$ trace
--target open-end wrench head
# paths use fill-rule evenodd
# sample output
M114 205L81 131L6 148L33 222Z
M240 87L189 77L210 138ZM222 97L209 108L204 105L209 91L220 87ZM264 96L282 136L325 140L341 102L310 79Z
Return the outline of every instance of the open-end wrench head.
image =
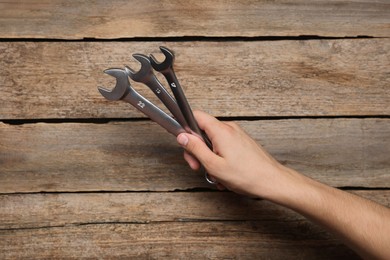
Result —
M165 47L161 46L160 47L161 52L165 55L165 60L162 62L161 63L157 61L157 60L151 53L150 57L150 61L153 68L157 71L163 71L173 66L174 59L175 57L173 51L172 51Z
M133 56L136 60L140 62L141 66L140 71L136 72L127 66L125 66L125 70L129 77L133 80L137 82L145 82L148 78L149 80L151 73L152 75L152 68L150 60L148 56L141 54L133 54Z
M109 100L113 101L122 99L125 95L130 89L130 83L128 79L127 73L122 69L117 69L113 68L115 69L108 69L103 72L105 73L115 78L116 78L116 83L115 87L111 90L109 90L103 87L98 87L98 89L102 96Z

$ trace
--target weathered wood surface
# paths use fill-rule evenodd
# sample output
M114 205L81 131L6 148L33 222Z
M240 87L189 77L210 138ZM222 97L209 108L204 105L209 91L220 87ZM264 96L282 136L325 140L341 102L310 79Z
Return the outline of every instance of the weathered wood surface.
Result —
M326 259L345 256L356 257L353 253L318 227L308 222L301 216L291 211L263 200L255 200L225 192L201 192L197 193L166 192L162 193L77 193L0 195L0 238L1 258L23 257L44 258L71 257L75 258L86 257L179 257L226 258L237 257L242 258L265 257L272 252L273 258L293 257L303 258ZM390 204L390 193L386 191L357 191L356 194L386 205Z
M148 122L121 122L102 124L73 123L49 124L44 123L17 125L0 124L0 189L1 193L52 191L97 191L102 190L111 191L146 190L161 191L205 187L209 187L202 176L191 171L182 158L182 151L173 137L154 123ZM239 123L273 155L284 164L323 182L334 186L389 187L390 181L390 119L294 119L288 120L243 121Z
M342 0L326 1L322 0L312 1L303 0L297 1L292 0L286 1L225 1L221 0L215 1L202 0L192 1L139 1L114 1L72 2L61 0L50 1L32 0L28 1L0 1L0 7L2 11L0 23L0 36L7 38L45 38L68 39L82 39L86 37L112 39L110 38L144 37L199 36L289 36L310 35L333 36L390 36L390 27L389 2L385 0L371 1L348 1Z
M177 52L175 67L179 78L193 107L205 110L217 116L281 116L364 115L390 115L389 69L390 65L390 39L356 39L349 40L274 41L236 42L40 42L0 42L0 119L69 118L131 118L144 116L135 109L126 103L106 101L97 90L97 86L102 85L112 89L115 83L113 78L101 72L105 69L112 67L122 67L124 63L138 69L139 64L131 58L131 53L156 53L159 45L165 44ZM151 91L144 86L133 84L137 89L148 97L153 97Z
M302 216L292 211L264 200L255 200L228 192L126 192L122 193L49 193L0 195L0 232L6 232L11 229L32 229L67 226L71 225L137 223L180 222L223 221L260 221L264 223L270 221L291 223L305 220ZM364 190L362 191L351 192L390 207L390 190Z
M17 230L0 231L0 255L3 259L14 258L43 259L84 258L171 259L261 259L265 258L280 259L358 259L356 255L349 249L317 227L305 221L288 222L270 221L264 222L251 221L217 222L213 221L189 222L168 222L144 224L101 224Z
M108 67L139 66L130 56L136 52L157 54L159 45L166 45L176 51L175 69L193 107L230 120L251 117L256 120L239 122L251 135L282 163L329 185L348 188L349 192L374 200L386 206L390 206L390 134L390 5L389 1L332 0L296 1L114 1L72 2L60 0L48 1L0 1L0 99L0 259L116 258L153 259L356 259L356 255L332 236L296 213L263 200L254 200L226 192L211 191L203 176L191 171L182 158L182 151L173 137L148 120L133 120L144 116L127 104L105 101L96 90L97 85L113 86L114 80L101 72ZM118 39L129 38L122 41L57 41L57 39L81 39L85 38ZM154 102L151 92L138 84L133 85ZM383 38L354 38L358 36L370 36ZM337 116L318 120L318 116ZM264 118L260 117L284 117L288 119ZM114 122L119 118L131 119Z

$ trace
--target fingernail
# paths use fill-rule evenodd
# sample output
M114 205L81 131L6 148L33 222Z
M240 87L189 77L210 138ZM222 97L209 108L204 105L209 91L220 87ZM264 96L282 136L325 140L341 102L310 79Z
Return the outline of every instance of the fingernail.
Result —
M188 137L184 134L179 134L177 138L177 141L180 145L185 146L188 144Z

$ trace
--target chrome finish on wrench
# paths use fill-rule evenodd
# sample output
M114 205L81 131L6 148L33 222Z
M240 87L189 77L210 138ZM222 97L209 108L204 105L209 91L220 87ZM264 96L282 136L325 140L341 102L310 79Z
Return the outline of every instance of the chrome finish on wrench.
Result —
M160 46L160 50L165 56L165 60L161 63L152 55L150 55L150 61L153 68L157 71L163 74L167 81L176 99L178 105L184 116L186 121L193 132L201 138L207 145L211 150L213 149L211 141L208 138L201 130L198 125L182 88L177 78L173 68L173 65L175 57L173 52L166 47ZM212 184L216 184L216 182L211 180L207 172L204 169L205 173L205 177L207 181Z
M173 69L174 53L166 47L160 47L160 49L165 56L165 60L159 63L153 55L147 56L140 54L134 54L133 57L142 64L140 70L136 72L127 66L123 69L108 69L103 72L116 78L116 85L111 91L103 87L98 87L99 92L108 100L122 100L128 102L172 134L176 136L186 132L195 134L201 138L207 145L212 150L212 144L207 135L202 132L195 119L191 109ZM141 95L131 87L128 77L137 82L145 83L153 92L165 105L175 118L174 119ZM159 81L153 73L153 68L164 75L169 84L172 91L175 97L175 100ZM212 180L204 168L206 181L212 184L217 184L217 182Z
M187 131L190 129L178 105L173 97L169 93L156 77L153 72L153 69L149 59L147 56L140 54L134 54L133 56L136 60L140 62L141 66L140 70L137 73L127 66L124 67L129 77L134 81L143 83L149 87L154 93L164 104L172 114L175 118L183 127Z
M182 88L177 78L173 68L173 65L175 57L173 52L166 47L160 46L161 52L165 55L165 59L163 62L159 63L156 58L152 55L150 55L150 62L153 68L157 71L163 74L167 81L175 97L177 103L185 119L192 131L202 139L207 144L210 149L212 149L212 145L210 141L205 134L203 134L198 125Z
M175 120L163 111L141 95L135 90L131 86L126 71L121 69L109 69L104 71L107 74L112 76L116 78L116 83L115 87L111 91L107 89L102 87L98 87L99 92L107 99L112 101L117 100L122 100L129 103L164 128L170 133L176 136L182 133L186 132L180 124Z

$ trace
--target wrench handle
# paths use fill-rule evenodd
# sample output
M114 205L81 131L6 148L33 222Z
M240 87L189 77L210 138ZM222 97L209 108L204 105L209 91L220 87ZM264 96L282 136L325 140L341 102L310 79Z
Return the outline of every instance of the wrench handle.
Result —
M166 89L154 75L149 81L145 83L162 102L168 109L176 119L179 123L187 132L191 132L190 129L180 108L174 99L169 93Z
M161 126L165 129L170 133L176 136L182 133L186 132L180 124L175 120L147 99L131 88L129 92L122 100L129 103L147 116L152 120Z
M202 132L198 125L188 101L172 67L169 69L161 72L166 79L174 95L178 105L185 119L192 131L202 139L206 143L208 147L212 150L212 144L207 135Z
M209 149L213 150L212 143L204 132L200 129L194 116L191 108L182 88L178 80L172 66L170 68L161 72L166 79L176 99L177 103L185 118L185 119L192 131L194 133L204 141L209 148ZM202 169L204 173L206 181L211 184L217 184L217 182L212 180L203 165Z

